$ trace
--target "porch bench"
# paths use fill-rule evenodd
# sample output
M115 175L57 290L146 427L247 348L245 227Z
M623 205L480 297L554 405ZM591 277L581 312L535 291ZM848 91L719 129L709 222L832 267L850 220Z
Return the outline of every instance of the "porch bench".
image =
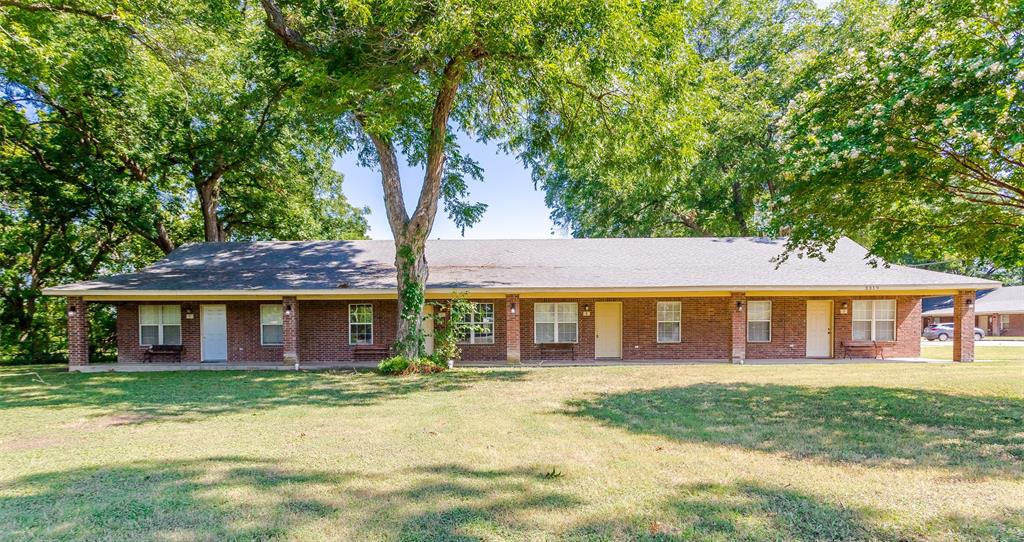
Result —
M152 362L154 357L160 358L161 357L173 358L174 363L175 362L181 363L184 350L184 345L151 345L145 350L143 358L145 363Z
M866 351L870 352L872 358L880 358L885 361L885 347L895 345L895 341L876 341L853 340L849 341L842 341L841 344L844 354L844 358L851 358L851 351Z
M353 361L378 361L388 356L390 350L387 346L379 345L360 345L354 347L353 354Z
M554 350L572 350L576 347L576 343L560 342L562 343L538 343L536 346L541 349Z

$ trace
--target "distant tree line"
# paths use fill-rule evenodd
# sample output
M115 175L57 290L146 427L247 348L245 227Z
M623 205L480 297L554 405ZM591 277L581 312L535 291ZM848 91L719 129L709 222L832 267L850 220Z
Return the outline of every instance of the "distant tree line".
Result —
M261 11L241 4L173 2L134 3L130 11L105 2L36 3L0 1L0 357L38 361L61 356L65 344L63 303L40 296L43 287L146 266L183 243L257 239L365 238L364 210L353 208L342 194L342 176L331 169L336 135L324 121L295 103L299 78L282 63L278 49L269 45ZM110 311L100 309L94 320L97 345L112 336Z
M689 91L650 96L681 111L699 109L703 120L685 131L691 138L665 139L667 123L647 118L630 127L630 140L611 130L599 136L618 155L615 161L596 153L561 152L537 156L534 178L545 189L555 220L578 236L669 236L754 235L788 236L792 252L821 257L842 236L852 237L886 260L1024 283L1024 4L1014 0L920 0L884 1L840 0L822 10L811 0L721 0L695 12L687 36L687 53L694 55Z

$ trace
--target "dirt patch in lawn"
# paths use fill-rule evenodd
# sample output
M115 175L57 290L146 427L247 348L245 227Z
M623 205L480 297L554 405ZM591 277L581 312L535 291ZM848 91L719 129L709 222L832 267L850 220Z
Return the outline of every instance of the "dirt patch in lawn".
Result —
M61 428L89 431L101 430L109 428L129 425L133 425L145 422L153 418L153 416L148 414L134 413L118 413L92 418L81 418L64 424Z
M65 443L66 439L58 437L47 436L45 437L38 437L20 438L4 441L0 441L0 451L5 452L16 452L33 450L58 446Z

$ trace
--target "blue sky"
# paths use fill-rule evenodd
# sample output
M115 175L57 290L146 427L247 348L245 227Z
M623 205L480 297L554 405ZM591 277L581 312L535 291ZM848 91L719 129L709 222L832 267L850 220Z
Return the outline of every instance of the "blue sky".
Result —
M465 232L465 238L478 239L538 238L567 237L567 233L556 228L549 217L549 209L544 205L544 193L534 189L530 173L515 157L504 154L495 146L476 142L467 137L461 137L460 144L484 169L485 182L470 182L470 201L487 203L488 207L481 221ZM392 239L383 203L383 191L378 170L359 167L355 153L349 153L335 160L334 168L345 175L344 192L354 206L370 208L369 222L370 228L369 234L372 239ZM423 172L422 168L411 168L404 163L401 171L406 203L411 213L419 194ZM430 238L435 239L454 239L462 237L459 230L440 208Z

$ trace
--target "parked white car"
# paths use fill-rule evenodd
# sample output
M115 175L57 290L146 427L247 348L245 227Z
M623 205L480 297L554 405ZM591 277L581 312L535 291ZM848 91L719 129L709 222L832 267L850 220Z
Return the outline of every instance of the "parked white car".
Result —
M954 331L954 325L950 323L931 324L923 331L922 336L929 341L939 340L940 341L946 341L953 337ZM980 328L975 328L974 332L975 340L981 340L985 335L984 330Z

